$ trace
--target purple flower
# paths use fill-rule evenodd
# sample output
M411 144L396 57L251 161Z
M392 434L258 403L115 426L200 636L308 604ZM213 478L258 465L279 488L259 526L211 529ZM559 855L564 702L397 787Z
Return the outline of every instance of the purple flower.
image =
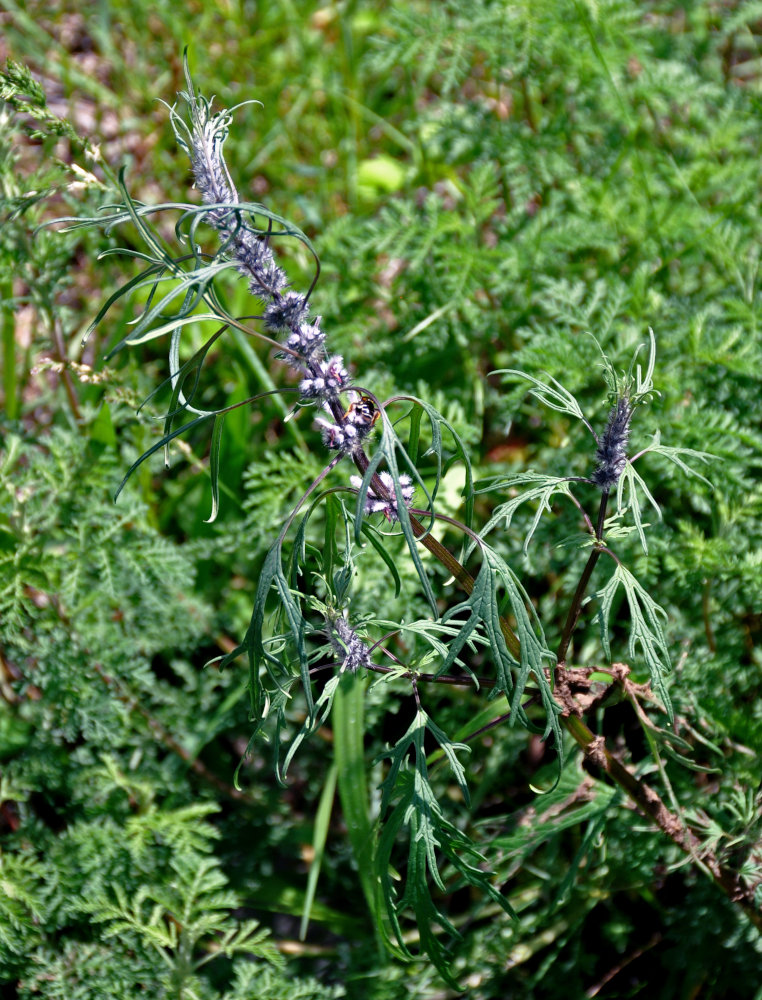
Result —
M241 211L239 197L228 171L222 151L233 117L229 111L212 112L210 103L195 94L191 85L186 96L190 111L187 123L172 107L171 118L177 140L190 157L196 185L208 210L205 215L206 222L217 230L222 241L221 252L230 258L239 272L248 278L250 291L265 302L264 325L267 330L283 337L282 342L289 352L282 357L300 376L299 390L304 401L314 401L335 414L342 394L349 388L350 378L341 355L325 356L326 336L320 326L320 317L310 323L308 297L288 288L287 274L276 262L266 233L247 223L248 215ZM355 453L369 433L377 412L362 399L336 423L318 417L326 447L347 454Z
M279 332L297 329L306 317L308 311L308 307L305 297L299 293L293 291L289 291L282 295L278 295L266 308L264 317L266 326L270 331Z
M397 498L392 477L389 472L383 471L378 475L391 498L387 500L377 495L370 486L366 497L364 510L366 514L383 513L389 522L393 523L398 520L398 511ZM411 478L406 473L399 476L399 482L403 500L406 507L410 507L413 499L414 489ZM362 483L360 476L351 476L350 481L352 486L359 490Z
M599 440L596 458L598 465L591 478L593 482L603 490L610 490L616 485L627 463L627 448L631 420L633 409L627 397L621 397L610 411L605 431Z
M370 653L369 649L343 617L339 617L334 620L327 619L329 640L338 658L342 660L341 669L355 673L359 667L366 668L371 664Z
M318 317L313 324L303 323L291 332L285 343L287 348L302 356L307 362L311 361L317 356L323 354L325 343L325 334L320 328L321 317Z
M346 389L349 383L349 376L344 366L342 357L337 355L325 360L317 362L311 366L317 374L310 374L300 382L299 388L303 398L310 399L317 399L323 402L330 402L338 399L341 392Z

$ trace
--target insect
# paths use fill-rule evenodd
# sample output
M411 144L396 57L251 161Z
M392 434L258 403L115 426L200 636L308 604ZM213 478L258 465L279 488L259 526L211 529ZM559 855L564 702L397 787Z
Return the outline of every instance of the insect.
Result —
M351 403L344 416L344 420L356 426L369 429L373 426L380 416L380 412L373 401L369 396L361 395L359 399Z

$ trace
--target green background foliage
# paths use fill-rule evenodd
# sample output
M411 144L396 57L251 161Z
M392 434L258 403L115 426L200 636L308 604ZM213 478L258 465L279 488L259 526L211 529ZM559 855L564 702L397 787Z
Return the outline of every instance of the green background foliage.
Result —
M478 480L504 483L474 496L479 526L510 496L507 478L534 470L548 476L590 476L595 452L583 426L527 395L528 383L489 374L503 368L561 381L599 432L609 409L594 336L618 369L654 328L658 346L655 399L633 421L633 451L653 442L713 453L712 490L656 454L637 464L664 516L644 506L648 554L634 533L616 539L617 552L666 612L665 634L675 667L667 682L685 767L657 711L647 727L628 701L590 714L588 722L759 894L762 598L759 280L760 5L752 4L454 0L439 2L253 3L47 5L0 0L0 54L28 65L41 91L18 68L5 71L0 118L0 284L4 406L0 460L0 978L20 997L384 998L457 996L425 957L412 962L380 943L388 932L363 848L388 790L389 751L407 736L417 761L388 804L402 816L416 775L425 769L434 800L424 820L479 848L502 899L472 889L455 859L442 862L431 915L410 887L427 873L387 838L388 881L416 903L402 928L411 953L425 950L476 1000L581 996L759 997L760 936L744 916L569 745L559 778L557 754L523 729L498 724L469 739L507 708L472 689L421 685L427 730L405 681L342 680L330 716L292 758L283 788L272 775L280 736L253 744L233 782L251 735L246 666L204 667L244 637L265 555L290 510L326 462L319 436L304 417L284 422L288 395L228 415L220 455L220 515L211 525L207 432L181 440L166 472L158 456L140 466L114 505L112 497L130 464L162 437L160 402L135 409L168 375L160 344L102 359L128 332L129 311L114 308L82 349L81 337L110 294L135 273L126 258L97 256L125 240L124 232L33 230L54 217L92 214L114 195L102 165L124 165L132 197L152 203L192 200L187 160L175 144L164 107L183 86L181 50L188 44L195 81L223 107L257 98L238 111L225 156L241 195L296 223L316 245L323 271L311 301L336 349L377 397L405 391L433 403L467 444ZM523 552L535 511L530 503L489 540L527 590L554 650L587 553L568 544L579 515L558 495ZM352 618L414 621L428 612L401 539L384 542L398 566L401 592L373 548L323 531L333 511L308 535L313 600L331 602L330 568L352 565ZM213 407L291 383L266 346L233 335L215 355L202 402ZM569 661L581 667L606 663L593 603L585 607ZM313 262L302 244L285 240L277 247L296 288L307 289ZM438 732L471 748L458 754L471 796L434 753ZM405 634L405 661L432 673L442 664L421 636ZM613 660L629 658L626 615L615 597L610 638ZM438 510L463 516L458 468L444 478ZM306 702L297 695L282 708L289 740L305 725ZM225 286L232 312L258 313L244 287ZM439 575L442 614L464 597ZM489 657L477 644L467 664L483 676ZM419 468L430 483L434 462L424 455ZM438 529L456 551L461 537Z

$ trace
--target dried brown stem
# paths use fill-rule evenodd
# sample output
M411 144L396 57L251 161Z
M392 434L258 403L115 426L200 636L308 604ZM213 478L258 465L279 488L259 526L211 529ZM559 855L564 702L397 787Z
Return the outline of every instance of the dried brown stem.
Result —
M579 716L569 715L562 720L565 727L589 760L601 770L628 795L640 812L677 845L696 865L707 873L726 896L741 908L749 919L758 929L762 930L762 913L755 904L751 895L742 884L737 872L722 864L714 853L705 849L698 837L676 816L667 808L658 794L648 785L634 776L607 748L602 737L594 735Z
M51 336L54 359L61 364L61 377L71 413L76 423L80 423L82 418L77 395L68 365L63 335L60 326L60 322L56 317L51 324Z

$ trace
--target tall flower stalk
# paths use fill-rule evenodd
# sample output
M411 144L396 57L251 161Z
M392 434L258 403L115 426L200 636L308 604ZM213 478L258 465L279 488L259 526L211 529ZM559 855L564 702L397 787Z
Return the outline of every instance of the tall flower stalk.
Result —
M344 412L341 405L342 396L348 392L359 401L361 394L351 390L350 377L341 354L327 354L325 332L321 329L322 317L310 317L309 296L291 289L285 271L276 263L271 244L272 228L264 232L253 228L242 213L240 201L224 159L223 148L233 119L231 110L213 111L209 102L196 92L186 66L187 92L181 95L188 107L189 122L184 119L173 106L170 110L170 118L178 142L190 159L196 186L208 211L204 215L205 221L219 232L225 254L234 260L238 271L247 278L250 292L265 303L264 328L283 343L281 357L299 377L299 390L302 403L313 402L330 414L331 419L320 418L324 443L330 449L351 455L359 452L372 427L374 413L369 416L362 407L350 407Z

